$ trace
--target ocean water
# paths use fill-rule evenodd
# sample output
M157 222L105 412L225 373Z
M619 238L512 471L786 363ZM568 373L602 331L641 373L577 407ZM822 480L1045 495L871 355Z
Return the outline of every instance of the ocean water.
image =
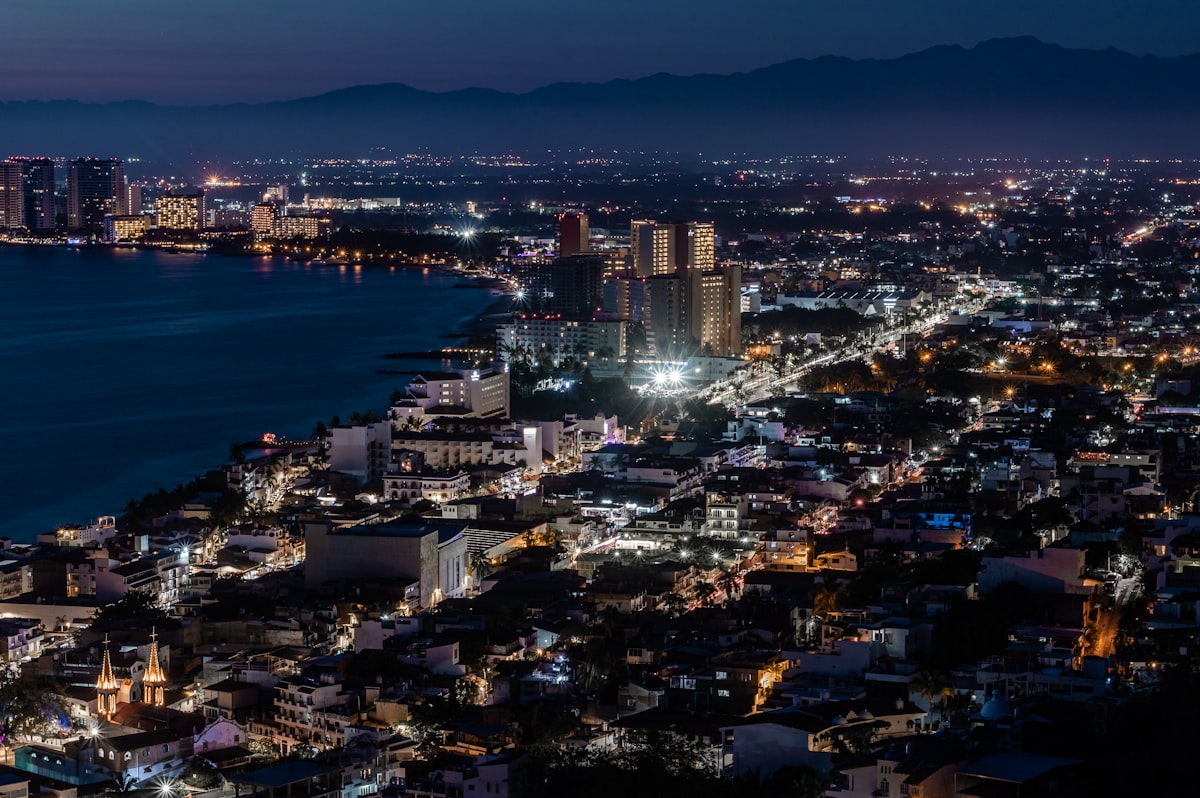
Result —
M231 444L270 433L305 438L317 421L371 409L383 411L392 390L404 387L410 375L439 362L384 360L384 353L436 349L450 342L447 336L483 311L492 298L486 290L453 290L457 278L433 271L307 264L267 258L239 258L133 250L0 247L0 533L22 542L64 523L81 523L103 514L118 514L129 498L183 482L227 461Z

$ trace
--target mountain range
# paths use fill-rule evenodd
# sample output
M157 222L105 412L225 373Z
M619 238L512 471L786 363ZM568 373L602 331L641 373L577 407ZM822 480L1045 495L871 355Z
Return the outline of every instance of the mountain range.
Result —
M988 40L971 48L940 46L892 59L802 58L740 74L677 76L665 74L603 83L555 83L521 94L478 89L431 93L397 83L357 86L310 97L279 102L188 107L135 102L16 101L0 103L0 154L113 155L158 161L328 155L359 156L378 146L398 153L424 147L441 154L588 148L667 151L688 155L771 155L812 153L866 156L1183 157L1199 156L1200 54L1175 57L1136 56L1122 51L1070 49L1025 37Z

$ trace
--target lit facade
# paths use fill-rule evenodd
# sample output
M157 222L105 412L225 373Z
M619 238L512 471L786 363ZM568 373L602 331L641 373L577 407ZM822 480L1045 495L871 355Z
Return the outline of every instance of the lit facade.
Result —
M260 203L253 206L251 211L250 222L251 229L256 238L266 238L272 235L277 221L280 217L278 207L273 203Z
M282 216L277 219L273 232L274 237L287 239L292 238L300 238L311 239L319 237L328 230L328 221L322 217L308 216Z
M33 158L31 159L19 159L22 169L24 212L24 226L31 231L43 233L52 231L56 228L55 207L55 168L52 160L45 158Z
M98 707L97 713L111 720L112 716L116 711L118 696L120 685L115 678L112 667L109 649L109 643L107 635L104 640L104 648L102 666L96 685Z
M427 372L417 375L407 387L405 399L393 404L391 416L394 420L416 414L439 415L439 410L453 410L455 415L482 417L507 417L510 412L510 374L505 368L484 370L474 369L458 372Z
M167 195L159 197L155 200L155 211L159 229L197 231L203 229L206 218L205 197L204 192L186 195Z
M149 217L144 215L130 216L110 216L104 218L102 239L108 243L114 243L133 242L142 240L145 236L149 227Z
M646 312L648 337L659 357L675 357L702 354L723 357L741 353L741 266L731 265L707 270L683 268L671 275L656 275L647 280L648 295Z
M68 229L98 232L102 231L104 216L122 216L126 214L126 188L123 162L117 159L98 159L89 158L70 161L68 171Z
M165 706L165 686L168 680L160 664L156 630L152 629L149 660L143 679L144 697L145 701L155 706Z
M35 159L15 158L0 162L0 229L15 229L22 228L37 232L51 232L55 226L54 201L54 163L46 158Z
M497 325L497 357L508 362L523 358L538 360L544 354L548 355L553 365L557 367L562 361L572 357L585 362L598 357L609 358L623 358L626 353L624 320L576 320L553 316L544 317L530 316L516 318L513 322Z
M715 226L708 222L665 223L646 220L633 220L631 224L631 253L632 265L637 275L641 277L674 273L680 268L689 267L707 271L715 268Z
M718 356L736 355L741 352L741 266L731 265L708 271L689 269L688 325L691 336L698 342L702 353Z
M20 163L13 161L0 161L0 229L15 229L24 227L24 198L22 170Z

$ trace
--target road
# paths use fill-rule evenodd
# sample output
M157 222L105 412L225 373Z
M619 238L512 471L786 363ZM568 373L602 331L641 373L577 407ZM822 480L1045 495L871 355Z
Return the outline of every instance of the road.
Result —
M847 346L800 364L792 372L779 376L767 373L748 376L737 376L717 382L698 393L711 404L733 405L759 402L771 396L796 388L799 380L816 368L856 360L870 360L877 352L907 336L913 335L924 336L948 320L952 308L973 315L986 306L986 302L973 300L941 307L931 318L918 321L905 327L897 327L884 331L880 338L870 343ZM739 391L745 396L742 400L738 398Z

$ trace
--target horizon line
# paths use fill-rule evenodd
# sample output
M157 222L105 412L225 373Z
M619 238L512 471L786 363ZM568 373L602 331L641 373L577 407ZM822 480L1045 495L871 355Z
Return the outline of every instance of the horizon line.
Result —
M68 97L45 99L21 98L0 98L0 104L75 104L87 106L124 105L134 104L166 108L191 108L254 106L286 103L318 98L362 88L403 87L425 95L444 96L467 92L483 92L503 96L521 97L558 86L601 86L617 83L635 83L653 78L667 77L684 79L699 77L730 77L750 74L792 63L820 61L826 59L843 60L857 63L874 62L893 62L932 51L944 49L973 51L984 45L999 42L1033 42L1044 47L1073 52L1113 52L1141 59L1174 60L1199 55L1200 50L1178 55L1139 54L1111 45L1104 47L1074 47L1052 42L1031 34L981 39L969 45L954 43L933 45L890 57L852 57L828 53L816 56L800 56L755 67L747 70L726 72L702 71L685 74L661 71L630 78L615 77L604 80L567 80L541 84L525 90L508 90L476 85L440 90L424 89L402 80L393 80L345 85L309 94L253 100L189 102L148 100L139 98L84 100Z

